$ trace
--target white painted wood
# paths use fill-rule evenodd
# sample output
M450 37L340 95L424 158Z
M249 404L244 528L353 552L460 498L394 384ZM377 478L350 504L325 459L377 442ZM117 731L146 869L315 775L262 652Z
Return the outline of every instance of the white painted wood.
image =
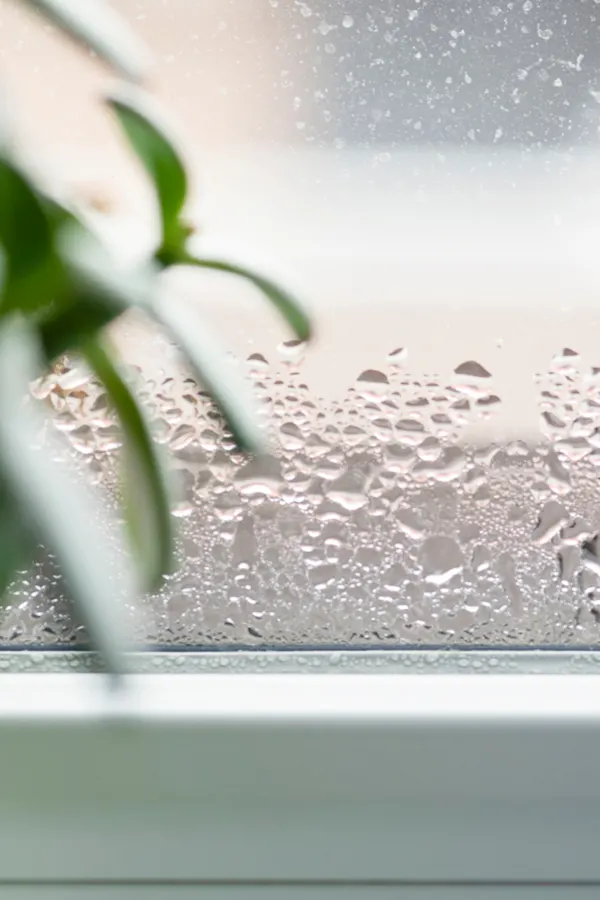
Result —
M597 840L600 824L600 781L597 777L600 740L600 694L595 676L274 676L140 676L133 679L130 693L106 695L102 676L6 676L0 679L0 770L3 774L0 810L0 875L5 879L61 880L110 879L241 881L506 882L600 881Z

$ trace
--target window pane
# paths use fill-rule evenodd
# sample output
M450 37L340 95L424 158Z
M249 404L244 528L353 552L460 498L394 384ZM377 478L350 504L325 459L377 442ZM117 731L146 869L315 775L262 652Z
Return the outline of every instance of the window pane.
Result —
M141 637L149 644L203 646L389 646L401 644L548 645L597 643L600 614L599 506L600 404L597 238L597 146L600 106L596 2L447 3L347 0L238 0L192 4L179 0L122 0L118 5L152 46L157 61L156 90L180 127L198 183L191 218L205 226L199 242L274 268L311 303L319 335L313 348L297 348L249 288L229 280L177 274L167 287L201 306L253 380L273 442L268 459L249 462L233 451L209 404L182 370L168 341L134 321L123 324L117 337L129 361L143 371L147 401L182 488L174 513L181 528L180 567L160 595L147 600L151 620ZM22 132L47 148L47 158L91 205L127 253L151 237L153 209L147 191L95 97L108 86L105 74L9 3L3 7L3 64ZM52 404L74 465L92 473L115 506L119 436L102 394L73 364L33 388L38 401ZM60 582L47 559L23 582L0 624L0 638L11 645L84 641L66 606Z

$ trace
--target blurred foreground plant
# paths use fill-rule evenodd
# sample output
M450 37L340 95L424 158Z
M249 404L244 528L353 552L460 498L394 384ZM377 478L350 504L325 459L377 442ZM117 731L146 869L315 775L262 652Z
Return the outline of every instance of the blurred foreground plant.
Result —
M30 563L40 542L54 553L93 644L104 656L111 671L118 673L123 666L124 630L120 621L122 605L134 601L137 591L156 589L173 563L173 528L165 470L145 417L103 330L128 309L137 308L155 319L178 344L201 385L211 394L238 446L252 453L261 451L261 437L254 418L252 398L245 383L228 364L213 335L184 304L162 301L159 282L161 271L176 264L212 269L249 279L284 318L300 341L310 338L309 320L295 299L268 278L224 260L201 258L189 249L190 228L183 218L189 181L181 157L141 91L130 84L145 75L145 53L124 23L100 0L26 0L114 68L130 83L119 93L107 99L129 143L152 181L160 214L161 238L150 258L125 270L78 210L58 200L27 167L17 149L6 141L0 148L0 593L5 593L18 572ZM102 515L84 489L74 483L58 462L52 434L38 449L45 416L39 405L25 402L30 383L64 353L75 353L84 359L104 387L118 417L123 435L123 505L136 560L135 570L120 568L99 527Z

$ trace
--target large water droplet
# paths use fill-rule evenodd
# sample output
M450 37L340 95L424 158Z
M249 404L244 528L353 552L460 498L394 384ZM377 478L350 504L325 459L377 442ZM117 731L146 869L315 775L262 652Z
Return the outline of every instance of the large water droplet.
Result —
M234 483L241 495L249 497L255 496L270 497L277 497L283 485L283 480L281 472L281 463L275 457L264 455L259 457L252 459L236 472L234 479Z
M327 498L340 506L347 511L354 511L359 509L366 505L368 500L364 490L364 480L359 477L353 472L348 472L329 484L325 490L325 494Z
M423 543L420 554L424 577L425 581L436 586L443 586L462 573L464 564L463 555L456 541L446 536L437 535L427 538Z
M552 540L569 521L569 516L564 506L556 501L550 500L544 506L541 511L535 528L531 535L533 543L540 546Z
M280 429L280 441L283 449L289 452L294 452L302 449L304 442L302 432L297 424L290 422L284 422Z
M425 526L414 511L405 507L398 507L394 513L394 521L400 530L409 537L414 540L420 540L424 538L426 534Z
M470 359L456 367L454 371L455 374L479 378L487 378L491 377L491 373L483 366L479 363Z
M387 394L389 390L389 382L387 377L383 372L371 369L363 371L357 380L357 391L364 397L368 399L379 399Z
M584 568L595 574L596 576L600 576L600 535L597 534L592 538L584 543L582 549L582 560Z
M572 488L569 472L562 463L554 451L550 451L546 458L546 462L548 469L548 474L547 483L552 492L560 496L568 494Z

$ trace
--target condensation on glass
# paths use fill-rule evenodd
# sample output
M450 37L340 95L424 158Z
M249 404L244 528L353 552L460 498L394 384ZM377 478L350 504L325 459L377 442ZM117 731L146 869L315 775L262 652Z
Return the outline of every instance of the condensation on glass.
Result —
M193 214L206 225L202 240L276 266L310 300L319 337L312 348L294 345L248 288L219 279L174 278L164 287L203 305L254 385L271 448L267 458L249 461L236 451L207 398L178 365L176 353L163 337L132 321L117 336L127 358L140 372L157 439L168 451L180 492L173 513L180 527L179 569L147 603L149 619L141 640L153 645L224 646L563 645L596 644L600 636L600 269L595 261L600 167L597 161L600 105L599 5L591 0L457 3L272 0L197 4L128 0L119 4L146 37L158 59L156 88L180 120L198 182ZM2 52L10 76L33 72L22 100L28 129L48 142L82 197L102 191L105 226L130 237L137 219L147 219L148 199L101 112L87 113L88 96L103 83L98 71L8 9L1 9L20 53ZM31 388L36 401L52 405L71 466L102 486L111 505L118 494L119 432L102 392L74 360ZM61 582L47 558L17 586L0 628L6 644L59 644L85 641L64 602ZM43 109L54 89L69 102L54 124Z

